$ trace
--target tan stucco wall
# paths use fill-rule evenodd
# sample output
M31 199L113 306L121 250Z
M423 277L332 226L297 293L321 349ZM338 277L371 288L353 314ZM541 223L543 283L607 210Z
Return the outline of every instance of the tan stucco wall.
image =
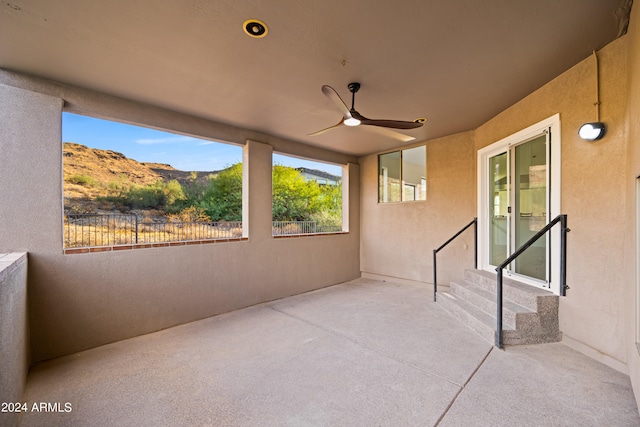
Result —
M637 4L632 10L629 30L627 35L628 61L628 92L626 122L627 128L628 150L627 155L628 165L625 184L627 197L625 237L625 264L626 304L625 308L626 340L626 347L628 358L628 370L634 389L638 406L640 406L640 360L639 351L636 345L638 334L638 301L639 297L637 285L638 257L637 248L638 232L636 219L639 215L637 209L636 178L640 176L640 8Z
M469 132L432 140L427 143L427 200L401 203L378 203L378 155L372 155L361 158L361 267L363 274L386 276L428 283L433 283L432 251L475 217L475 157L473 133ZM444 284L461 274L465 268L473 268L473 230L468 230L453 243L438 254L438 284Z
M561 121L561 211L567 214L571 232L568 238L568 296L561 299L560 324L567 343L621 370L626 370L628 325L625 310L627 306L629 279L625 273L625 237L630 232L623 216L628 204L624 189L628 187L626 121L628 37L622 37L599 51L601 119L609 128L604 140L589 143L580 139L576 133L582 123L596 120L596 81L595 60L591 56L473 131L427 142L428 156L428 200L424 204L377 204L377 156L362 158L362 228L361 263L363 272L427 282L432 282L431 251L476 214L477 192L476 159L478 150L558 113ZM461 276L458 265L471 266L470 250L463 250L465 244L471 246L470 234L467 239L454 243L451 252L442 251L438 259L438 282Z
M0 394L0 403L10 403L21 402L26 381L29 365L29 338L27 296L27 253L0 254ZM7 426L18 425L19 412L7 411L9 412L0 412L0 425Z
M20 250L29 252L29 295L32 359L37 361L71 353L259 303L331 285L359 277L359 168L350 157L295 143L67 86L0 71L0 121L3 125L0 143L0 180L3 190L3 202L0 206L0 252ZM84 254L64 255L62 249L62 169L61 114L64 98L73 111L89 113L99 117L123 118L130 122L234 142L252 140L243 148L249 176L249 241ZM349 164L350 230L349 234L279 239L271 238L271 154L273 150L321 160Z
M582 123L596 120L596 71L594 57L589 57L574 67L478 128L474 134L477 150L559 112L561 123L561 211L568 215L569 226L567 280L570 289L566 297L561 299L560 314L560 327L566 339L593 348L622 365L626 363L625 336L626 324L621 312L625 304L625 284L623 271L625 226L621 216L626 207L625 188L625 156L627 141L625 137L626 75L627 40L623 36L598 52L600 67L600 118L608 127L606 138L595 142L587 142L578 138L577 131Z

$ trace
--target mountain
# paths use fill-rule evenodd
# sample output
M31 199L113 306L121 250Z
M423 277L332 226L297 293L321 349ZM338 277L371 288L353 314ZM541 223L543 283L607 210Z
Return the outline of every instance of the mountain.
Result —
M108 150L94 149L77 143L65 142L63 146L64 179L67 183L72 176L88 176L100 183L107 183L121 181L126 181L141 185L152 184L162 177L148 166L128 158L120 153Z
M139 162L115 151L90 148L84 145L66 141L63 145L63 166L65 209L79 202L85 203L98 197L105 196L120 188L124 188L134 185L146 186L160 180L164 181L177 180L184 186L189 184L192 179L192 172L178 170L167 164ZM217 171L197 172L197 180L204 183L211 174L216 175Z

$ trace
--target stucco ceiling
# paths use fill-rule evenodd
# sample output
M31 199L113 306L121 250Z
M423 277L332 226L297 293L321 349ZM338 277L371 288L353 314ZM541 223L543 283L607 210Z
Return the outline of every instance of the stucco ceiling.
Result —
M624 0L321 0L102 0L7 0L0 3L0 68L28 73L249 129L358 156L407 144L367 126L343 127L311 138L308 134L339 122L341 113L321 92L322 84L332 85L350 105L349 81L363 84L356 97L356 110L370 118L409 120L424 116L429 120L422 128L402 132L420 141L473 129L618 37L619 23L614 15ZM243 21L253 18L265 21L269 30L266 38L250 39L243 31Z

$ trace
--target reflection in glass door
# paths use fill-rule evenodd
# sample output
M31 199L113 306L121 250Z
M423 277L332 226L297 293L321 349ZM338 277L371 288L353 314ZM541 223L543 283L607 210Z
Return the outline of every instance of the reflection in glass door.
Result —
M490 264L496 266L506 259L508 255L509 232L509 184L507 167L508 165L508 153L504 152L489 159L490 192L489 209L488 217L490 218L489 237L489 260Z
M495 266L501 264L507 257L524 244L547 224L547 203L548 197L547 186L547 135L544 134L517 145L512 145L501 152L488 158L489 186L488 214L489 222L489 264ZM547 238L541 238L516 259L513 265L508 267L507 271L543 281L547 281Z
M546 135L542 135L523 144L517 145L514 150L514 203L513 228L514 250L520 247L545 226L547 222L547 176ZM547 238L541 238L524 252L515 262L515 272L527 276L546 281L547 277Z

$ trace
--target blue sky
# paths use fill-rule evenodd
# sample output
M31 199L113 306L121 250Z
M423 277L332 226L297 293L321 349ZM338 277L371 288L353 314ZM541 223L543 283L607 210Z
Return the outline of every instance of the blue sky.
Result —
M220 170L242 160L242 147L172 133L69 113L63 113L62 142L74 142L94 148L116 151L140 162L152 162L169 164L177 169L187 171L213 171ZM295 167L303 167L322 170L335 175L341 175L341 166L310 161L274 154L274 163Z

